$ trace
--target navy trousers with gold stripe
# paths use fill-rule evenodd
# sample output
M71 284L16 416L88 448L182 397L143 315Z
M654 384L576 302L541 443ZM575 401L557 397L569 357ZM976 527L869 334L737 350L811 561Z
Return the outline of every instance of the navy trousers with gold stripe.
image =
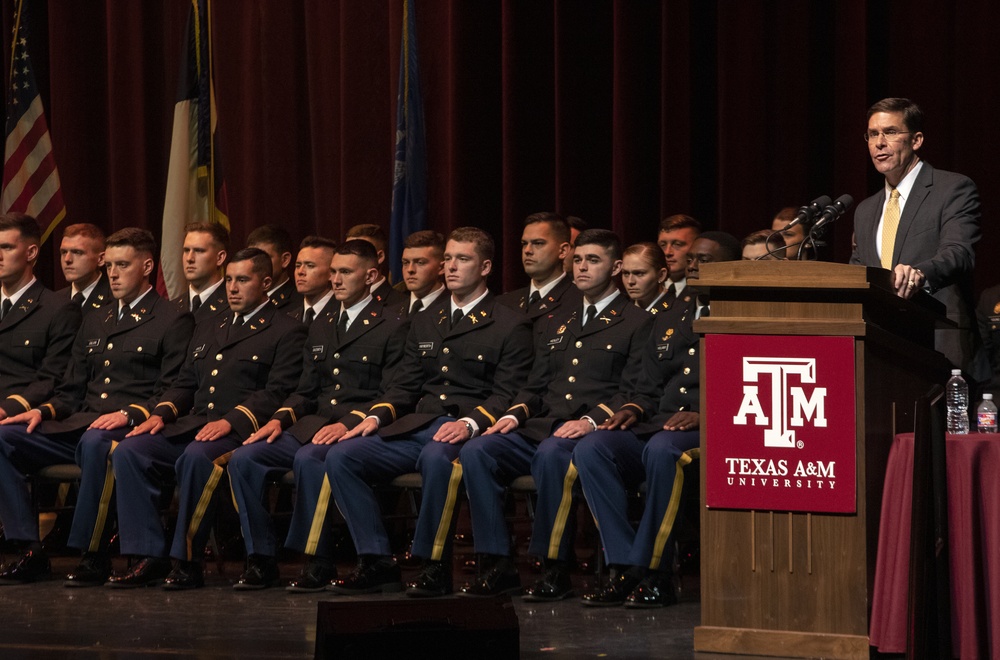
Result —
M91 429L83 433L75 450L75 459L81 470L81 480L70 533L67 545L88 552L106 551L110 539L116 514L115 479L110 457L117 444L132 429L124 427L111 430Z
M247 553L274 557L277 553L278 545L276 540L269 510L264 502L269 480L283 474L292 468L296 452L305 448L296 438L287 433L282 433L271 443L262 440L250 445L243 446L233 453L228 466L233 498L237 507ZM329 449L330 445L305 445L320 447L325 451ZM298 496L299 486L294 511L298 510L300 502ZM318 463L318 471L322 474L323 464L321 459Z
M242 445L242 439L234 433L210 442L193 442L188 445L175 464L179 495L178 517L170 554L173 558L190 561L202 558L215 518L215 512L221 497L231 497L231 491L227 484L226 466L234 451Z
M39 433L27 433L25 425L17 424L0 427L0 517L6 539L20 541L39 541L38 517L31 507L31 495L26 475L48 465L72 462L78 433L63 433L46 436Z
M329 481L326 475L325 458L335 444L326 445L306 444L300 447L294 456L293 465L296 486L293 512L285 547L312 555L331 559L334 548L330 531L333 521L334 504ZM284 439L284 434L278 440Z
M597 522L608 563L643 567L653 570L667 570L671 559L675 525L683 487L683 466L690 462L699 445L700 432L696 431L660 431L645 439L629 431L596 431L582 438L573 453L573 462L577 469L587 502ZM646 506L637 531L629 522L627 491L636 489L644 479L647 483Z
M416 470L420 471L423 479L420 510L412 550L413 555L434 560L441 560L449 549L450 538L458 503L458 490L461 484L462 469L456 460L462 445L434 442L432 437L443 424L454 419L441 416L428 426L402 439L383 440L379 435L351 439L337 444L327 453L325 464L327 477L334 501L345 518L359 554L388 555L392 552L379 507L371 484L386 483L395 477Z

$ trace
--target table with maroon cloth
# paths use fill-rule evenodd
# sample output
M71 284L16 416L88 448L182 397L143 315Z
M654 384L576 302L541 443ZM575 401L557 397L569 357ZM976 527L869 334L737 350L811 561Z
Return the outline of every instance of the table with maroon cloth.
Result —
M954 656L964 658L1000 658L1000 434L951 435L946 438L947 463L952 635ZM870 627L870 643L884 653L905 653L906 634L914 434L901 434L895 438L890 453L885 480Z

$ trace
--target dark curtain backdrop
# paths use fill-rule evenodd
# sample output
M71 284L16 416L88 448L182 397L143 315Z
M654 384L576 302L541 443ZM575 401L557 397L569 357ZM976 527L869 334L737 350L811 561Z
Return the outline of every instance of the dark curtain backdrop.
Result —
M654 239L657 220L683 211L739 237L766 225L777 208L805 203L821 194L865 197L880 186L861 138L868 104L885 96L909 96L922 105L928 116L923 156L937 167L968 173L979 185L983 200L984 234L977 273L980 288L1000 279L1000 264L988 258L1000 245L992 220L1000 185L993 169L1000 61L995 32L1000 12L990 0L951 3L929 0L739 0L481 0L416 0L428 150L430 223L441 231L474 224L492 231L500 249L494 284L505 288L523 283L517 247L522 217L536 210L553 209L620 232L626 243ZM360 221L388 224L402 0L214 0L215 67L222 150L235 244L261 223L280 222L298 238L314 232L340 238L347 227ZM159 229L186 0L26 0L32 11L36 74L43 92L68 210L67 222L92 221L108 231L131 225ZM852 221L845 217L831 233L827 259L847 261ZM4 52L8 53L13 1L4 0ZM59 283L59 268L50 262L44 275Z

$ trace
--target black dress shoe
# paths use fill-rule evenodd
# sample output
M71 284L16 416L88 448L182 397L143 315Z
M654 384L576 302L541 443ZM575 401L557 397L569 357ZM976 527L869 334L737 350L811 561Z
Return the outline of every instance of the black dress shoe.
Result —
M608 606L618 606L623 604L628 596L636 587L642 578L633 571L627 570L619 572L613 577L608 585L594 592L584 594L581 599L584 605L597 607Z
M406 584L406 595L412 597L434 597L447 595L453 591L452 578L452 569L451 562L428 560L424 565L421 571L415 579Z
M154 557L143 557L137 562L125 573L112 575L104 585L113 588L132 588L152 586L158 585L167 575L170 571L171 565L169 559Z
M297 577L288 584L285 591L300 593L323 591L327 585L337 577L337 570L335 565L329 562L310 559L302 569Z
M199 562L180 560L175 562L173 568L163 581L163 588L169 590L186 590L200 588L204 586L203 568Z
M51 573L51 566L48 558L42 550L29 550L16 560L8 563L0 568L0 585L18 585L43 580L49 578Z
M335 579L326 589L339 594L348 595L367 594L380 592L391 593L402 591L401 573L398 565L389 556L361 555L355 568L347 577Z
M247 566L244 572L233 585L234 590L258 590L278 585L280 581L279 569L275 558L263 555L252 554L247 557Z
M627 597L624 604L629 608L658 608L676 604L679 600L680 592L679 580L673 575L661 573L651 573L638 584Z
M468 597L492 597L509 593L517 593L521 591L520 577L516 567L509 557L502 557L493 562L486 560L482 555L478 561L481 572L477 578L460 589L458 595ZM492 563L490 567L484 566Z
M549 566L542 578L523 591L522 599L531 602L545 602L558 601L569 597L574 593L568 567L561 564Z
M72 588L100 586L106 582L111 573L111 560L105 553L86 552L82 557L79 565L65 577L64 586Z

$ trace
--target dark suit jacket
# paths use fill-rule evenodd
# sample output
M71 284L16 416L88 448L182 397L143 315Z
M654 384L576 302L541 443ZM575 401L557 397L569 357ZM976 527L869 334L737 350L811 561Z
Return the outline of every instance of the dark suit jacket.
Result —
M134 424L145 420L158 398L176 376L183 364L194 325L193 315L183 311L151 290L142 300L138 308L131 310L121 321L117 320L118 304L105 306L100 313L91 313L86 316L74 343L72 357L64 378L52 399L39 407L45 420L40 428L41 433L81 430L101 415L123 409L128 410L130 422Z
M946 306L948 318L959 326L957 330L937 330L935 338L935 347L954 364L979 381L989 378L988 364L975 331L972 273L975 260L974 246L980 237L980 212L978 192L974 183L963 175L936 169L924 162L903 209L893 252L892 265L903 263L919 269L925 274L927 290ZM885 198L885 188L861 202L855 211L854 226L856 246L850 262L880 268L880 261L876 247L876 236Z
M297 390L273 416L300 443L306 444L320 428L339 421L350 429L365 418L367 405L385 392L395 368L403 354L409 323L373 299L350 326L345 337L339 338L336 329L340 306L332 300L311 325L305 345L302 372Z
M635 380L653 320L652 316L638 307L624 294L620 294L589 325L581 327L583 304L562 307L552 321L537 348L532 372L507 413L519 421L518 433L531 440L538 442L550 436L560 423L588 416L598 425L607 420L627 399L627 393L635 390Z
M171 387L162 396L152 413L162 417L167 426L162 433L168 437L183 434L219 419L226 419L239 437L245 439L259 428L271 416L294 389L300 377L302 352L306 334L306 328L273 305L266 305L243 325L230 331L232 320L229 316L220 318L210 339L204 343L192 342L189 358Z
M532 359L532 335L527 318L496 302L492 294L488 295L452 329L449 321L450 297L438 297L435 305L412 317L403 360L386 393L369 409L369 414L378 417L380 424L379 435L385 438L408 433L424 426L439 416L471 417L482 431L491 425L507 408L529 373Z
M25 412L50 398L63 376L70 359L73 343L81 323L81 311L79 307L60 295L49 290L36 280L22 295L0 323L0 398L0 408L9 416Z
M82 311L85 316L90 313L100 309L104 306L115 301L110 291L109 281L106 274L102 270L98 282L88 298L84 302L82 306ZM68 286L56 292L61 296L64 296L67 301L71 300L72 287Z

